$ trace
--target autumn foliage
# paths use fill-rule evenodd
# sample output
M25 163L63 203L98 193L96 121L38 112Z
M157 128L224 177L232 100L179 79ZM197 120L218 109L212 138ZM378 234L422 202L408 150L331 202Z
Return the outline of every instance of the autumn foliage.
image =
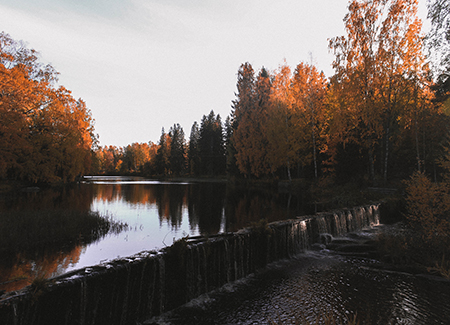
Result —
M237 88L230 115L224 122L212 112L193 124L187 142L181 125L176 124L166 133L163 128L158 144L133 144L125 148L100 148L96 153L101 166L98 170L103 173L140 173L148 176L163 175L225 175L246 178L292 179L296 178L317 179L328 176L339 182L355 181L359 184L380 185L407 178L415 171L433 173L437 178L442 169L436 162L443 153L442 144L446 136L449 119L445 104L448 97L446 90L435 86L424 52L424 36L421 32L421 21L417 18L417 0L350 0L348 7L348 13L344 18L345 35L329 39L329 49L336 56L333 65L336 74L327 79L313 63L300 62L294 69L283 63L276 70L256 69L248 62L241 64L237 74Z
M186 141L184 131L180 124L174 124L167 133L163 127L160 138L157 144L152 142L146 143L134 143L125 147L107 146L99 147L94 150L93 168L92 172L96 174L138 174L150 177L173 176L217 176L226 174L226 165L225 134L220 115L215 115L212 110L208 115L203 116L200 127L197 122L193 123L188 145Z
M244 177L257 177L272 176L290 179L294 177L320 177L328 174L343 182L353 179L363 179L370 185L385 184L390 180L406 178L415 170L437 173L436 161L442 153L441 144L447 132L446 126L449 120L440 103L435 99L431 74L424 55L424 37L421 33L421 22L417 16L417 0L351 0L349 4L349 11L344 20L346 35L329 39L329 48L335 55L334 67L335 73L329 80L312 64L301 62L293 72L285 63L272 73L263 68L257 73L249 63L242 64L238 72L236 99L233 103L233 134L231 138L239 171Z
M237 89L230 116L224 121L212 111L193 125L187 141L182 127L176 123L167 132L163 129L158 143L134 143L124 147L107 146L90 148L97 141L93 135L93 121L84 101L74 99L66 88L56 87L57 73L51 66L39 63L36 51L28 49L5 34L1 34L0 99L1 118L0 131L0 177L34 181L69 181L86 172L105 174L121 174L136 173L148 176L227 175L232 177L281 179L330 177L339 182L356 181L368 185L379 185L407 178L415 171L433 174L436 180L443 168L436 163L441 155L449 121L448 80L435 86L424 50L424 36L421 31L422 23L417 15L418 0L349 0L347 14L344 18L345 35L329 39L329 50L336 56L333 63L334 75L327 79L312 62L300 62L294 69L285 64L272 71L265 68L256 71L249 62L243 63L237 72ZM436 4L431 12L436 16L436 8Z
M450 189L449 184L445 182L439 183L433 183L427 176L422 173L416 172L409 180L405 182L407 186L407 218L423 235L426 240L440 240L442 243L450 240Z
M0 38L0 178L17 179L35 182L73 181L77 177L90 169L90 151L93 140L93 121L91 114L84 101L74 99L71 95L70 91L61 86L56 87L58 73L49 65L44 65L38 61L38 52L26 48L22 42L15 41L8 35L2 32Z

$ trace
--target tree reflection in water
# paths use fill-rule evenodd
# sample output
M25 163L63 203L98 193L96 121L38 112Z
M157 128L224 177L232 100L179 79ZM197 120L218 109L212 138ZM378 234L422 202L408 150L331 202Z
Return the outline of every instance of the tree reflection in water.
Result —
M200 183L174 182L162 182L133 177L96 177L85 183L58 189L49 189L31 193L22 193L0 199L0 216L3 222L6 211L28 215L22 222L9 221L10 227L20 229L20 245L13 239L6 237L0 252L1 257L0 268L0 290L16 290L24 284L29 284L35 275L49 277L79 268L99 263L103 261L132 255L141 251L161 248L171 244L171 239L177 239L187 235L193 236L202 235L206 236L224 232L236 231L264 218L270 222L305 214L304 206L302 197L263 189L240 189L232 188L223 182L204 182ZM58 214L96 212L114 217L118 225L125 224L130 226L107 229L94 225L88 226L86 221L82 221L77 217L68 217L64 224L58 216L53 220L31 217L45 211ZM87 230L83 231L77 229L74 220L86 226ZM92 229L104 229L97 232ZM70 229L71 235L65 234ZM8 282L19 279L22 281ZM33 235L33 229L38 231Z

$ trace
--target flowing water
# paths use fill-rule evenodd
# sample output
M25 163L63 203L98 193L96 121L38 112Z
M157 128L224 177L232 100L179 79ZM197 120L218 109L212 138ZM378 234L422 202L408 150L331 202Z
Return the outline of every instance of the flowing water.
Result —
M277 262L252 276L225 286L220 289L200 297L179 308L149 320L145 324L185 325L216 324L325 324L327 319L342 324L355 320L361 324L450 324L450 281L442 278L421 274L415 274L388 270L386 266L374 259L366 257L345 256L316 245L314 249L298 255L293 259ZM369 239L384 226L378 226L357 235Z
M93 242L85 242L81 239L77 242L37 249L15 252L14 258L0 259L0 290L17 290L31 283L34 278L43 276L49 278L69 272L73 270L118 258L132 255L144 250L159 249L172 244L174 240L185 236L212 235L220 233L236 231L263 218L273 221L290 218L310 212L305 210L302 198L285 193L251 190L230 189L225 182L164 182L135 177L87 177L84 182L74 186L57 189L45 189L38 191L24 191L14 196L0 197L0 224L2 211L19 210L28 211L31 217L34 211L68 210L87 211L96 211L128 225L127 229L118 233L109 234Z

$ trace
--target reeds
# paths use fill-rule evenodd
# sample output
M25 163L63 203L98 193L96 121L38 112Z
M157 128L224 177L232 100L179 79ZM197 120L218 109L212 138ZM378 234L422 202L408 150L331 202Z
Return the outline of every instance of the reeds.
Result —
M70 246L82 243L90 243L100 239L109 233L119 233L124 230L128 229L128 224L116 221L111 216L103 216L96 212L88 211L53 210L49 211L42 210L34 211L25 211L16 211L0 212L0 254L5 253L20 252L42 248L53 247Z

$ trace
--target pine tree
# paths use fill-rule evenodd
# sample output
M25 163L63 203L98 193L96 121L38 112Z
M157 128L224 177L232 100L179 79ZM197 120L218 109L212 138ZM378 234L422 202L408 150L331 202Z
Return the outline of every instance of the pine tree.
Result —
M231 160L235 160L240 172L244 175L248 176L251 172L250 162L246 153L248 146L245 141L251 136L248 132L248 126L250 122L250 116L255 107L255 85L254 70L250 63L241 64L238 74L236 99L232 103L232 124L233 130L232 141L234 150L229 151L232 155L235 151L235 157L230 157Z
M160 139L158 143L158 148L155 159L155 170L158 175L171 175L170 164L170 145L171 139L167 133L166 135L164 128L162 128Z
M188 170L191 175L200 175L200 157L199 148L200 134L199 127L197 121L192 124L189 140L188 151Z
M203 116L200 127L199 150L201 166L201 173L204 175L211 175L209 176L225 174L226 169L226 160L223 129L221 121L220 115L215 116L214 111L211 111L208 116Z
M182 128L179 124L175 124L169 131L169 136L171 140L170 143L170 169L174 175L180 175L184 173L186 169L186 150L185 137L184 132Z

